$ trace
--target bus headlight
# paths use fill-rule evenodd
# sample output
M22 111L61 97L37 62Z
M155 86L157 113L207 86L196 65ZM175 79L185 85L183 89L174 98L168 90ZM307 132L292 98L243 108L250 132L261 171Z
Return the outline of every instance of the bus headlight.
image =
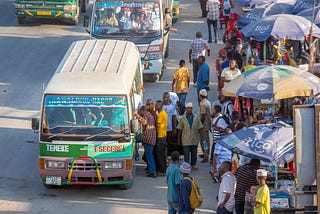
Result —
M23 9L27 6L24 4L14 4L15 8L18 9Z
M64 11L67 12L71 12L77 9L77 6L76 5L72 5L68 4L70 5L65 5L64 7Z
M46 163L46 168L55 169L64 169L65 167L65 162L63 161L53 161L47 160Z
M121 161L105 161L104 164L104 169L122 169L123 167L123 162Z

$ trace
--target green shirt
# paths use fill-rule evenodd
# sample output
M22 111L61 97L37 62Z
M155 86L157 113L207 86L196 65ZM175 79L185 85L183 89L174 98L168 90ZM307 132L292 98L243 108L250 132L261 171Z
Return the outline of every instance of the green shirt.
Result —
M195 115L193 115L193 123L191 128L185 113L181 118L178 124L177 129L181 130L182 132L182 140L181 138L182 144L183 146L198 145L198 144L200 141L200 137L199 130L203 128L203 126L201 122L199 117Z
M259 205L256 207L254 207L254 214L270 214L270 196L269 189L267 185L264 185L259 188L255 197L255 201L259 202Z

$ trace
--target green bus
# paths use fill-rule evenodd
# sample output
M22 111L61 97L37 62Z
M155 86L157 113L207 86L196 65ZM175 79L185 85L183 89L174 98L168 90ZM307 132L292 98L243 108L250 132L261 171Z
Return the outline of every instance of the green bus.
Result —
M136 103L142 99L143 86L142 71L139 52L135 45L131 42L110 40L86 40L73 43L46 87L44 91L40 118L32 118L32 128L39 131L39 170L42 183L47 187L67 185L119 185L124 189L130 188L135 174L134 146L135 142L135 136L139 130L138 122L133 115Z
M23 24L27 22L27 17L42 18L55 18L69 21L70 24L76 25L78 22L80 14L80 11L84 13L86 11L89 0L15 0L15 13L17 17L19 24Z

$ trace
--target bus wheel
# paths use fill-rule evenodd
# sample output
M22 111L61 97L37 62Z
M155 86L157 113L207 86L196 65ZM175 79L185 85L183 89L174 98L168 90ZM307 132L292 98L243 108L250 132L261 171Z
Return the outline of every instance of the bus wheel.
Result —
M76 18L71 18L69 21L71 25L77 25L78 23L78 17L74 17Z
M25 24L26 22L26 17L24 16L18 16L17 19L18 20L18 24Z
M84 13L86 12L87 8L86 9L86 5L87 1L86 3L87 0L80 0L81 12Z
M53 185L43 184L47 189L53 189L59 187L57 185Z

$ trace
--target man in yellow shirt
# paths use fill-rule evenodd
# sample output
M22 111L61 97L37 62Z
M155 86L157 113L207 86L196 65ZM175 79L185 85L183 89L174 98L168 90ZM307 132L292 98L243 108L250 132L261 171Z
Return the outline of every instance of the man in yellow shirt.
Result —
M166 139L168 122L168 117L166 113L162 108L163 107L163 103L161 100L157 100L155 105L155 109L158 113L157 118L157 137L156 156L156 160L159 167L159 171L158 176L165 176L166 170L166 154L165 150L167 145Z
M248 65L247 65L243 67L244 71L246 71L256 67L254 64L255 64L255 58L251 56L251 57L248 58Z
M175 87L177 95L178 95L179 99L179 101L183 104L185 104L186 97L189 89L190 77L190 73L188 69L188 68L185 67L185 60L181 59L179 63L180 68L175 71L173 75L172 90L173 92Z
M259 169L258 171L257 169L257 180L259 184L259 188L255 197L254 206L254 214L270 214L270 196L269 189L266 183L267 175L267 171L263 169Z

